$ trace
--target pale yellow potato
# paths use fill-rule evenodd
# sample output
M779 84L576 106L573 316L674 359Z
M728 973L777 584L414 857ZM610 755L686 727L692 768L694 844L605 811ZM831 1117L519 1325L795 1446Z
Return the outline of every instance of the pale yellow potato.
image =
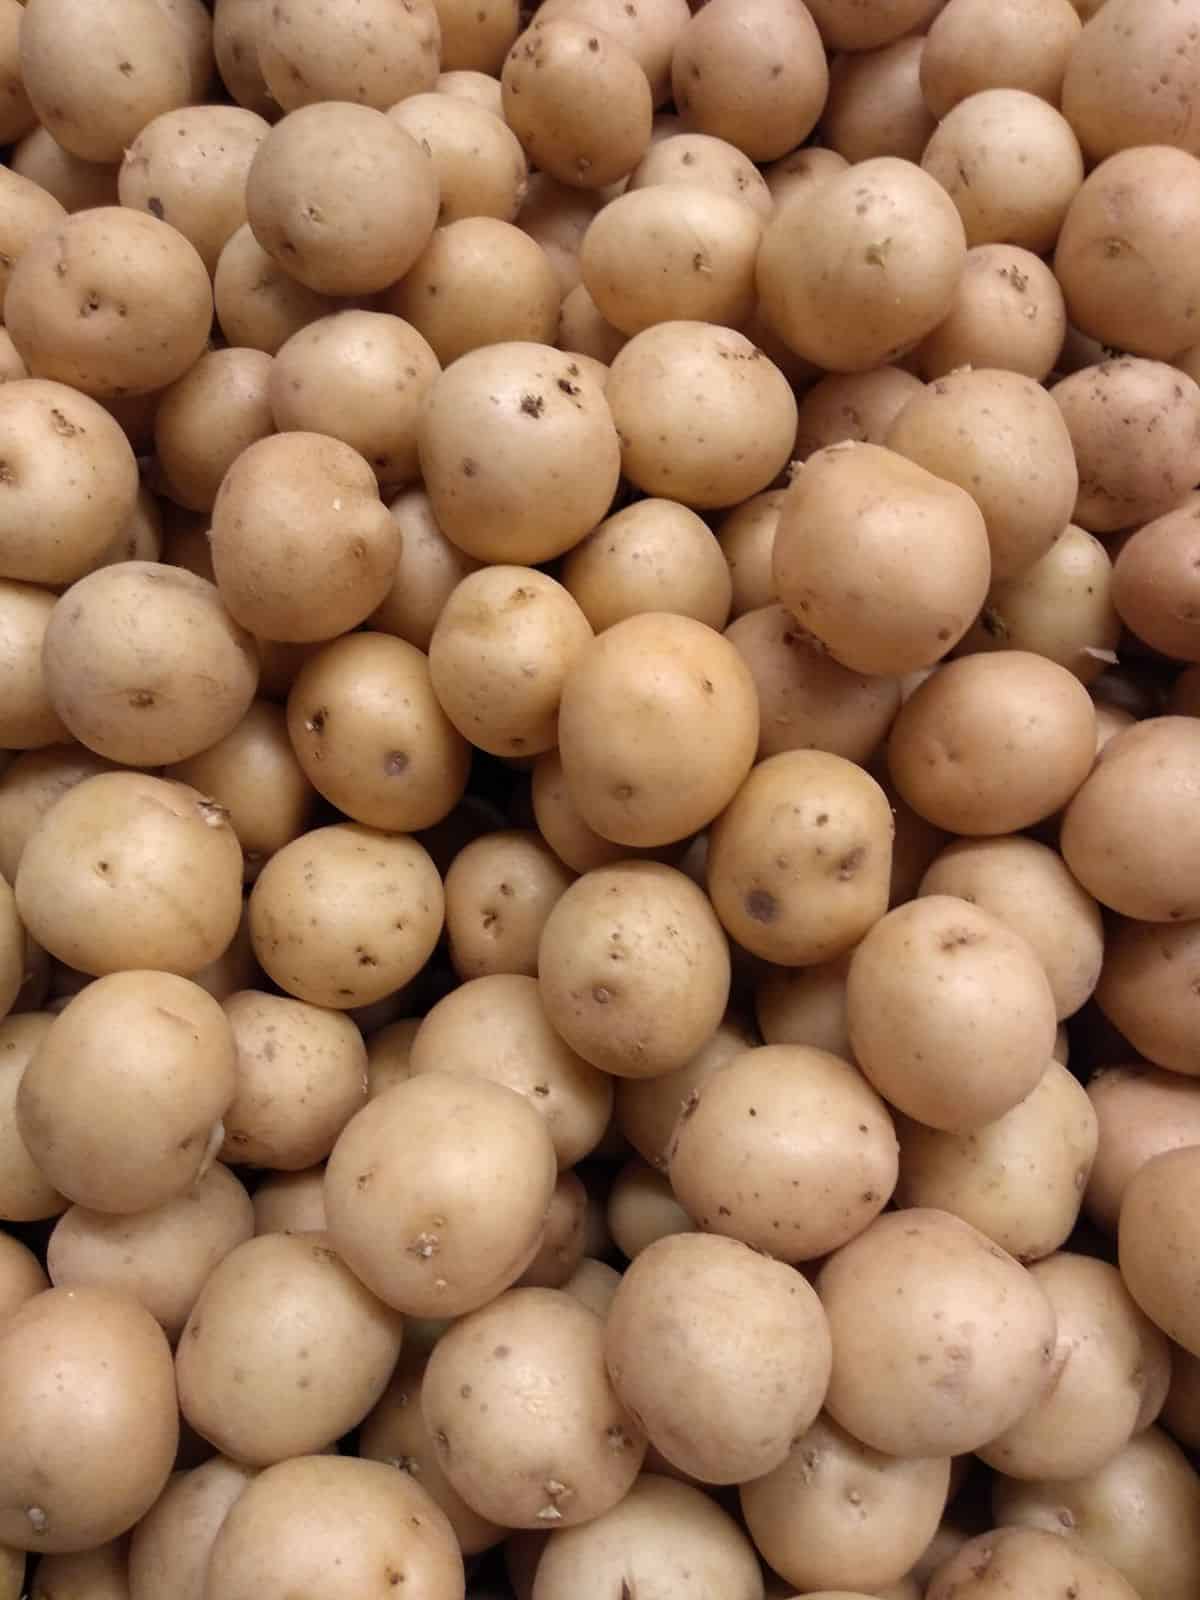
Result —
M680 131L655 139L642 160L630 175L627 190L634 191L657 184L684 184L696 186L742 200L765 222L772 212L774 203L765 178L749 157L733 143L708 133ZM578 0L564 0L570 5Z
M456 98L468 100L503 120L503 99L499 79L474 67L444 69L439 75L436 87L437 92ZM446 33L446 13L450 6L462 0L442 0L439 10L443 27L443 56L448 48L448 39ZM497 11L511 9L515 20L517 14L515 6L511 6L511 0L500 0ZM500 55L506 54L509 46L505 45ZM519 28L519 21L514 20L514 30Z
M1066 315L1063 294L1051 269L1040 257L1015 245L984 244L971 248L947 315L918 346L914 354L920 374L930 381L965 366L1010 370L1038 380L1045 379L1058 364L1066 335Z
M117 180L119 168L115 163L95 163L81 159L63 148L40 123L16 143L10 153L10 164L13 172L34 182L69 212L118 203Z
M1144 7L1132 0L1115 0L1100 19L1096 0L1084 0L1078 9L1088 25L1071 50L1062 86L1062 106L1092 164L1128 147L1170 145L1200 155L1200 140L1191 124L1190 104L1196 77L1196 37L1190 31L1194 23L1186 8Z
M1122 1199L1130 1181L1145 1163L1163 1152L1200 1142L1200 1085L1187 1076L1138 1064L1102 1067L1091 1075L1086 1088L1098 1118L1099 1146L1084 1200L1084 1212L1096 1227L1111 1235L1116 1235Z
M301 1233L326 1231L326 1220L323 1195L324 1166L320 1165L297 1172L268 1173L257 1186L252 1197L255 1235L273 1232Z
M562 1288L583 1259L587 1243L586 1226L589 1201L587 1188L575 1172L561 1170L547 1209L542 1238L538 1251L513 1287Z
M212 280L217 322L229 345L253 348L273 355L296 331L334 311L335 301L315 292L288 275L259 244L248 223L243 225L230 237L222 251Z
M435 0L411 0L398 7L383 0L367 0L346 13L334 13L318 0L289 0L289 6L264 8L255 28L258 63L268 92L286 112L317 102L350 101L384 111L406 97L433 89L440 69L441 28Z
M70 737L51 701L42 660L43 644L57 598L47 590L33 585L0 580L0 746L9 750L32 749L54 745Z
M901 367L883 366L864 373L832 374L818 380L801 398L799 405L795 458L803 462L821 448L850 440L883 445L892 425L911 399L923 392L920 379Z
M692 1094L737 1055L758 1043L750 1024L730 1013L690 1060L671 1073L648 1079L619 1079L615 1085L614 1114L616 1126L643 1160L659 1170L665 1169L674 1129Z
M759 979L754 996L756 1021L764 1042L768 1044L797 1044L824 1050L848 1060L853 1060L847 1021L846 982L850 957L848 953L832 961L802 968L771 968Z
M957 1552L934 1570L926 1595L928 1600L997 1600L1035 1584L1049 1591L1075 1588L1079 1600L1138 1600L1137 1592L1118 1571L1092 1553L1083 1542L1069 1535L1029 1528L1004 1527L964 1541Z
M579 245L590 221L610 197L607 188L599 191L577 188L554 177L544 170L531 173L524 203L518 217L518 225L546 251L559 282L560 294L564 296L581 281L578 260Z
M922 53L920 72L921 87L932 113L940 119L967 96L993 88L1019 89L1059 106L1064 76L1077 51L1082 22L1071 0L962 0L950 0L931 22ZM1077 118L1068 110L1068 118L1078 135Z
M0 264L0 301L7 288L15 264L37 235L53 227L65 217L66 211L62 204L33 178L24 176L11 167L0 168L0 199L3 205L3 213L0 217L0 246L4 259Z
M805 145L778 160L766 165L763 174L776 209L794 193L810 193L816 184L825 178L845 171L850 163L841 155L822 146Z
M175 1471L159 1499L137 1526L129 1543L128 1600L147 1600L155 1593L169 1592L180 1600L203 1600L206 1573L212 1544L227 1514L254 1475L252 1469L218 1455L189 1470Z
M520 31L520 0L435 0L441 34L440 59L445 73L488 75L498 74L506 54Z
M492 216L511 223L516 217L524 200L528 179L528 163L520 142L499 116L467 100L433 91L411 94L390 107L387 115L417 141L433 164L438 179L439 197L438 223L443 226L465 217Z
M275 430L269 398L271 357L258 349L230 348L205 352L187 372L163 393L154 415L154 447L165 479L164 490L175 503L200 513L210 510L223 476L244 448Z
M669 1236L696 1231L696 1224L677 1199L666 1175L636 1158L626 1162L615 1175L608 1193L605 1208L605 1222L611 1244L631 1262L658 1240Z
M77 783L100 772L112 770L112 764L75 743L64 743L18 754L0 777L0 873L10 884L14 884L19 861L29 835L52 805Z
M732 579L732 614L735 619L748 611L768 606L777 599L772 563L773 548L784 492L777 489L763 491L725 512L717 525L717 533Z
M461 980L503 973L536 977L538 944L550 910L574 878L535 829L499 829L472 841L457 853L445 875L446 929L450 962Z
M213 9L213 50L216 66L222 82L234 101L271 121L278 117L280 108L267 87L258 58L258 42L263 12L258 0L216 0Z
M821 131L830 148L852 163L887 155L918 163L937 122L925 99L921 78L926 39L915 33L871 51L842 53L831 64L829 92L821 117Z
M389 511L400 532L400 553L390 589L369 619L372 628L401 638L427 653L436 621L449 595L463 578L480 564L448 540L436 520L428 494L422 487L407 489L390 502Z
M561 569L561 580L597 633L629 616L645 612L677 612L719 630L729 617L733 585L729 565L715 535L696 513L674 501L651 497L637 501L608 517L566 556Z
M22 83L20 53L20 36L23 13L22 0L6 0L0 11L0 141L6 144L13 143L31 131L37 123L37 117Z
M676 46L690 16L687 0L638 0L637 5L615 7L602 0L543 0L537 11L538 17L547 20L566 18L589 23L607 33L622 44L638 60L650 83L655 106L671 99L671 63Z

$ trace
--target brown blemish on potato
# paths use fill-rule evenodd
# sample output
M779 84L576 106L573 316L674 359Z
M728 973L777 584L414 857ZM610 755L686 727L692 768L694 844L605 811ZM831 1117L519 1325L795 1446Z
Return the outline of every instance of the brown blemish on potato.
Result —
M771 923L778 915L778 902L772 894L763 889L754 889L745 896L744 905L746 913L752 920L765 924Z

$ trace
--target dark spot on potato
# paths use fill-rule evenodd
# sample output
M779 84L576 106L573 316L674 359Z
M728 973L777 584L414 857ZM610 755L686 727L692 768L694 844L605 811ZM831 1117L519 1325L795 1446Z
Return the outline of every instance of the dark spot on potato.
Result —
M311 733L319 734L323 731L326 724L328 714L326 708L316 708L305 721L305 730Z
M388 753L384 762L385 773L389 776L398 776L404 773L409 765L409 758L405 752L396 750Z
M162 200L156 196L150 196L147 200L147 210L153 215L160 220L164 219L165 209Z
M765 924L772 922L778 913L778 904L774 896L764 889L754 889L745 896L744 905L746 913L752 920Z
M545 400L542 395L530 393L524 393L521 399L519 408L522 414L536 419L544 414L545 406Z
M118 65L118 71L124 76L129 77L133 75L134 69L133 64L127 60L123 60Z
M853 878L861 867L867 855L866 847L858 846L846 853L838 864L837 871L837 878L842 881L848 881Z
M599 1005L607 1005L610 1001L612 997L611 991L606 987L602 985L595 985L591 992L593 1001Z
M600 46L599 39L592 35L587 42L587 47L590 52L595 53L599 52Z
M146 690L135 690L128 695L128 704L133 709L145 709L152 708L156 703L156 697L153 692Z

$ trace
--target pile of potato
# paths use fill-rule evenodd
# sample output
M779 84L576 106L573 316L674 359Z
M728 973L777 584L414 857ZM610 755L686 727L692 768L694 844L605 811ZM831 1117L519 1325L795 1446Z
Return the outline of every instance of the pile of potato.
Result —
M633 0L0 0L0 1119L0 1600L1196 1600L1200 1567L1200 0Z

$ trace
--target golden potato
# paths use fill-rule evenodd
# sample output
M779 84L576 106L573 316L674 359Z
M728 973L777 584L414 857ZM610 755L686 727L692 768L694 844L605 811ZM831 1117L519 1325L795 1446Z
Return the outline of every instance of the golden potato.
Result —
M784 492L780 490L765 490L723 513L717 526L718 539L725 556L732 581L732 614L735 619L746 612L768 606L777 599L772 564L772 554Z
M373 628L398 637L427 653L434 627L447 599L461 579L480 565L447 539L436 520L428 494L423 488L410 488L390 502L389 511L400 532L400 556L389 591L368 620Z
M608 517L565 556L560 579L597 633L626 617L645 612L677 612L720 630L729 617L733 584L730 567L714 534L696 513L674 501L650 497L637 501Z
M335 302L327 296L315 292L288 275L260 245L248 223L237 229L223 248L212 280L217 323L230 346L253 348L273 355L297 330L335 310Z

